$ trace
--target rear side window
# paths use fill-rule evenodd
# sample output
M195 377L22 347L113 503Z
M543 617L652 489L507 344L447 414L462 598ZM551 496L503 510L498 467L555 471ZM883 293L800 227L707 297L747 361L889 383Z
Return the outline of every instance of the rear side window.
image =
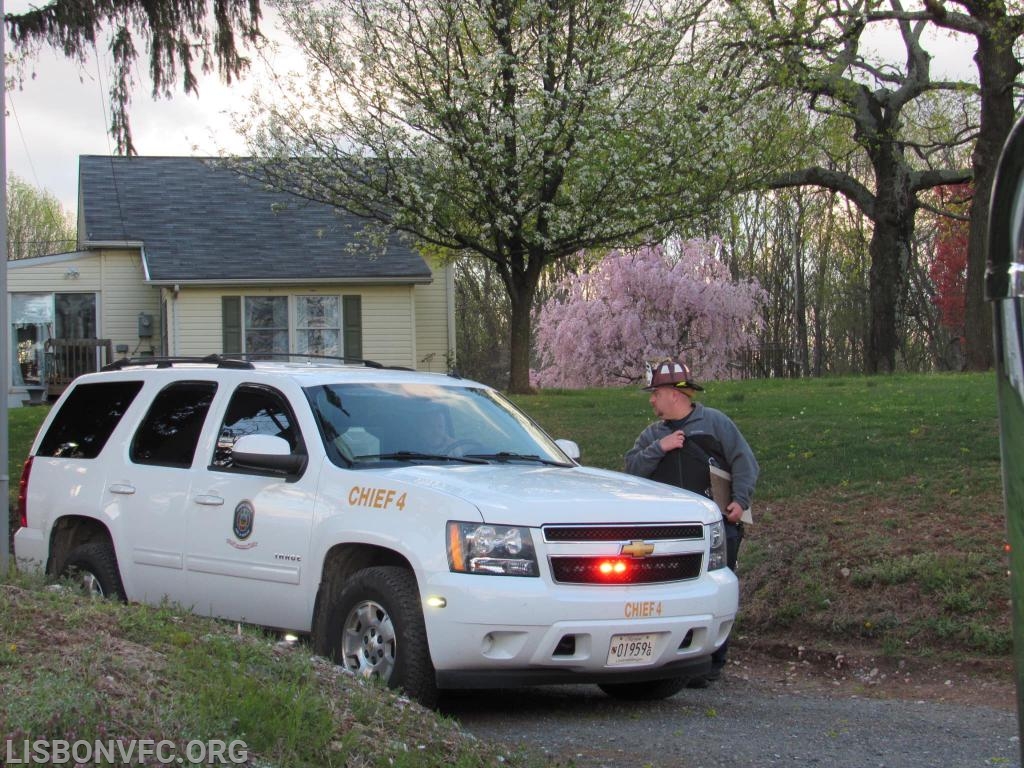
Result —
M215 382L184 381L169 385L158 393L133 439L130 450L131 461L135 463L184 468L191 466L200 434L217 386Z
M71 392L52 421L41 443L36 455L43 456L90 459L97 457L102 450L110 436L142 387L142 381L117 381L77 385Z

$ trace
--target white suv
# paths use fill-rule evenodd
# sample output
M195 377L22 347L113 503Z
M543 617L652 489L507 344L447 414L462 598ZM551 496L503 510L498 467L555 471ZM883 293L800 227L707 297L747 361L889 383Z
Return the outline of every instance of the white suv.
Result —
M725 564L725 539L719 510L707 499L651 481L579 465L575 443L551 440L535 423L490 387L451 376L342 364L259 362L215 357L120 363L76 380L47 416L24 468L20 487L21 527L14 538L18 563L57 574L77 573L96 593L154 604L167 599L199 613L312 635L315 650L358 674L378 676L428 705L434 703L439 689L592 682L611 695L635 699L665 698L708 671L710 653L728 637L737 607L737 581Z

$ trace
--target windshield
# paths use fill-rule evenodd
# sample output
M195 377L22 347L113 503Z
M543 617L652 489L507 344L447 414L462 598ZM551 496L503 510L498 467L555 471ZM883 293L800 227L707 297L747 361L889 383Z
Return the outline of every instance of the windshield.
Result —
M497 461L571 465L566 456L527 416L494 391L472 387L453 387L424 384L333 384L306 388L306 393L314 412L329 456L333 462L343 467L376 466L406 462L449 462L455 464L477 464Z

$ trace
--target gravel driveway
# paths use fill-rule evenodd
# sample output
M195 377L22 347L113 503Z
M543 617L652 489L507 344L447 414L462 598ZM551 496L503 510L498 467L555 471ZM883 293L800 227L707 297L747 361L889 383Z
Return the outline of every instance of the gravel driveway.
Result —
M783 690L762 681L728 677L706 690L688 690L661 702L640 704L615 701L592 686L550 687L511 691L463 694L446 699L445 710L476 736L544 754L552 762L588 768L600 766L638 768L761 768L768 766L847 768L969 768L986 766L1021 767L1016 714L1006 708L909 700L867 698L845 692Z

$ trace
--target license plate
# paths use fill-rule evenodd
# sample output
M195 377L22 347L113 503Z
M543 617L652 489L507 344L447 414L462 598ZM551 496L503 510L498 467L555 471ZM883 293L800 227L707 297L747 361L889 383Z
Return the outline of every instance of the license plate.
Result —
M611 638L607 661L608 666L643 663L653 661L656 642L656 634L623 634L615 635Z

